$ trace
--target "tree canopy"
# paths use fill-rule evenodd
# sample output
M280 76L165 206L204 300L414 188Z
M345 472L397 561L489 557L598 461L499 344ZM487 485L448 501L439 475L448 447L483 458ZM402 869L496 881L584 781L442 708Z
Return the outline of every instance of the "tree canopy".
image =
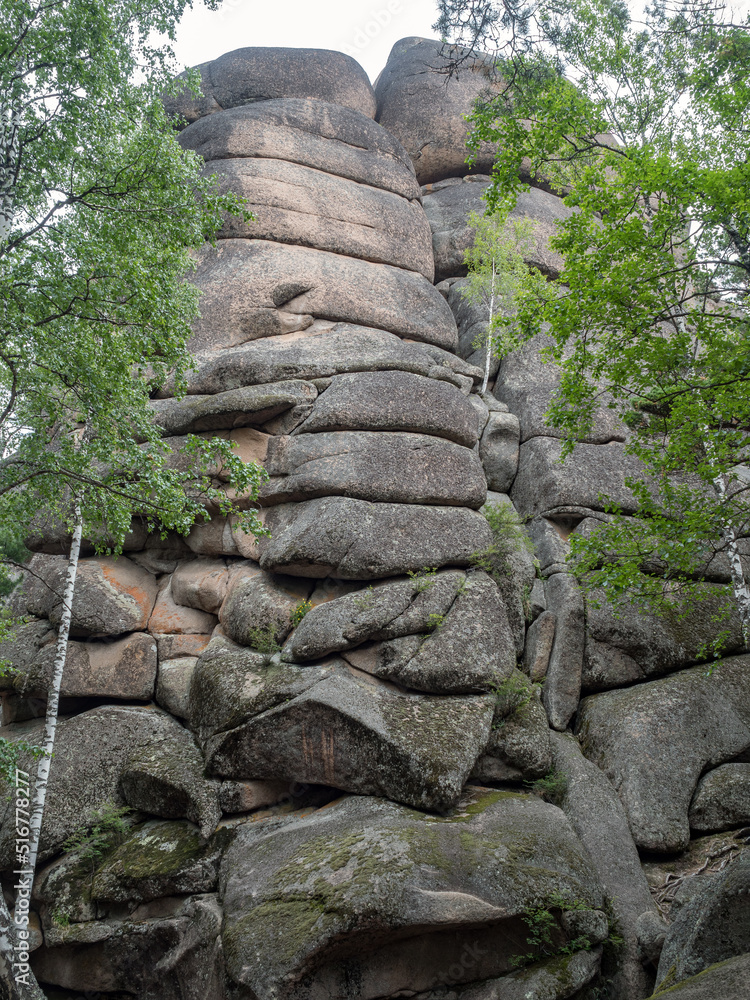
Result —
M210 474L219 464L229 468L237 490L249 504L261 473L233 457L227 441L190 440L195 459L188 472L172 467L148 409L149 393L171 373L179 380L191 361L185 347L197 306L197 290L184 279L192 265L190 249L213 237L224 210L244 214L240 200L215 194L213 182L201 175L202 160L181 148L160 100L174 69L170 46L178 18L192 0L172 0L157 4L144 0L1 0L0 13L0 518L6 526L27 525L40 509L48 520L71 520L72 496L77 498L87 536L116 549L128 531L133 513L141 513L150 524L185 532L207 501L235 510ZM250 527L259 528L251 511L245 516Z
M659 2L637 15L619 0L571 0L563 6L542 3L521 13L507 4L442 3L444 17L493 9L490 34L510 18L515 34L499 57L498 69L508 83L503 95L475 109L472 143L487 140L499 143L489 204L502 209L522 188L521 173L557 191L575 211L559 228L551 244L565 259L565 268L546 301L529 295L519 307L519 323L526 335L549 333L549 353L561 366L561 386L547 419L567 434L566 453L589 431L598 405L614 407L630 429L626 448L643 460L644 477L629 483L638 499L639 518L614 517L604 530L573 545L579 573L613 597L636 597L653 606L673 595L675 580L683 590L717 568L717 552L730 559L734 594L745 607L745 627L750 629L750 595L742 577L736 539L750 534L750 487L746 467L750 427L750 332L747 309L750 267L750 22L734 22L726 9L701 3L670 7ZM487 38L475 18L463 24L470 45Z

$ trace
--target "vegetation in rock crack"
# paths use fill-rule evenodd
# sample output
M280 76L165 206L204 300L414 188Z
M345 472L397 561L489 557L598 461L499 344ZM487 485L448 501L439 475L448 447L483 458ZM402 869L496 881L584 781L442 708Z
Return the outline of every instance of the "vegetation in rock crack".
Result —
M312 608L312 603L308 600L302 600L290 613L290 621L292 628L296 628Z
M276 624L265 625L248 629L246 634L248 645L259 652L266 654L273 654L280 651L281 646L278 640L278 634L279 630Z
M424 567L415 571L407 571L407 574L412 581L415 592L420 593L424 592L431 588L434 584L437 571L437 567Z
M588 937L581 935L569 941L560 941L562 934L557 919L553 911L587 910L591 907L581 900L559 894L552 894L549 898L530 905L525 908L523 918L529 932L526 942L530 950L522 955L515 956L511 961L514 966L524 965L561 955L569 955L577 951L590 949L592 945Z
M519 672L515 672L489 689L495 699L497 721L492 724L494 729L502 728L505 723L505 717L518 711L527 705L537 696L541 686L532 682Z
M559 805L562 801L567 790L568 780L565 774L554 769L537 779L524 782L530 790L552 804Z
M526 531L518 514L511 505L503 503L487 503L483 509L483 513L492 532L493 543L484 551L472 553L470 559L471 565L486 572L498 580L512 572L510 558L514 552L523 551L534 553L533 544Z
M527 297L543 297L546 287L546 280L536 269L527 267L524 259L534 250L533 221L529 219L509 219L507 211L486 215L471 212L468 218L468 225L474 232L472 245L465 250L464 261L468 270L467 282L461 289L462 297L487 310L487 326L485 332L476 339L472 346L485 351L484 373L481 391L487 390L492 358L504 356L518 346L519 340L518 316L522 301Z
M353 602L358 609L364 611L369 609L373 604L375 600L375 596L373 586L371 584L353 599Z
M427 624L428 629L433 632L438 631L444 624L446 619L445 615L437 613L432 613L428 615Z
M134 812L129 806L119 807L110 802L105 802L88 816L85 823L65 840L63 847L66 852L74 852L81 858L94 860L100 857L113 847L122 842L129 831L130 827L127 819Z
M699 584L720 555L727 602L736 601L750 642L750 591L745 580L738 541L750 535L750 475L745 464L750 444L750 386L748 296L750 289L750 133L745 125L750 108L750 17L735 17L727 6L690 0L674 5L656 3L635 14L620 0L572 0L519 5L512 0L442 0L439 25L450 40L494 48L508 89L474 109L471 146L485 139L499 144L488 205L504 213L524 186L522 175L558 191L575 212L559 226L550 246L564 257L564 269L550 297L520 301L516 323L520 336L548 335L547 356L561 365L561 382L547 420L565 432L565 455L592 429L599 406L611 407L629 429L626 450L642 461L643 475L628 480L636 516L604 497L611 521L587 538L572 535L572 560L580 579L615 601L628 600L657 611L686 609L703 594Z

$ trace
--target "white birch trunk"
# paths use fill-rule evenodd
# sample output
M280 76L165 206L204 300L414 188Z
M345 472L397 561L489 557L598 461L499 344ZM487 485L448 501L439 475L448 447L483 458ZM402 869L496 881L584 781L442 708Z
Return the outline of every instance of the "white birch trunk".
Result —
M14 215L15 189L15 169L18 152L18 127L17 116L7 108L0 107L0 247L7 241L12 230Z
M77 573L82 533L81 511L76 507L76 525L71 544L66 584L52 677L48 694L43 745L44 754L39 759L36 782L34 787L29 826L29 841L28 870L35 872L51 762L54 749L61 684L66 657L71 622L73 597Z
M20 961L24 954L23 949L15 946L21 943L15 932L13 921L4 897L0 891L0 992L10 1000L46 1000L31 970L26 971L27 963Z
M744 643L746 647L750 646L750 588L745 578L736 532L733 526L725 525L722 531L722 539L725 545L730 568L730 574L734 596L737 602L742 628ZM723 475L718 475L714 480L714 485L717 492L722 499L726 496L726 487Z
M491 335L492 323L494 317L495 305L496 262L493 256L492 265L492 275L491 292L489 308L489 318L486 342L486 351L484 377L481 389L482 395L487 391L492 353Z

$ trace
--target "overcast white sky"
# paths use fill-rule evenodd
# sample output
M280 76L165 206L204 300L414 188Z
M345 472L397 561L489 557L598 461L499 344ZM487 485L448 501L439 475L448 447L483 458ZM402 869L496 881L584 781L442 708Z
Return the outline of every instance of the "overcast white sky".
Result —
M194 9L186 13L178 29L175 51L180 63L189 67L214 58L233 49L246 46L279 46L324 48L348 52L363 66L373 82L385 64L392 45L401 38L409 36L435 37L431 27L437 17L435 0L274 0L224 0L219 10L210 12L197 0Z

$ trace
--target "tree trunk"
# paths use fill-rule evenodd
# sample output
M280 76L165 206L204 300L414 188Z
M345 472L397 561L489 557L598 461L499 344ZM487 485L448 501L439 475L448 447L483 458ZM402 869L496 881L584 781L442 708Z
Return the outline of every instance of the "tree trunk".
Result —
M495 294L496 266L494 256L492 262L492 277L491 292L489 308L489 319L486 340L486 346L485 369L481 392L483 394L487 391L492 353L491 333L492 329L492 322L494 318L495 304Z
M750 646L750 588L745 578L736 532L733 526L727 524L722 531L722 538L725 544L730 568L730 574L733 591L737 603L740 616L745 647ZM726 494L726 487L723 475L718 475L714 481L715 488L720 497L724 498Z
M18 127L17 116L7 108L0 107L0 248L7 241L12 230L14 215L15 189L15 174L18 151Z
M30 813L28 858L22 870L15 875L17 885L22 879L30 888L33 880L39 848L49 775L55 741L60 691L67 651L72 614L72 604L78 567L82 530L80 510L76 507L76 525L72 540L52 677L48 693L42 756L39 760ZM0 893L0 986L4 987L9 1000L44 1000L44 996L27 964L13 965L19 952L16 920L12 919L4 899ZM16 909L16 917L20 918L20 913Z
M22 943L15 932L15 927L3 895L0 890L0 997L9 1000L45 1000L44 995L37 983L33 973L28 967L28 962L20 960L26 956L24 950L20 947Z
M76 506L76 525L71 544L66 585L63 599L62 616L59 629L52 677L48 693L44 737L42 748L44 752L39 761L29 824L30 832L30 846L28 858L28 867L32 872L35 870L46 798L48 780L55 740L60 691L68 644L72 613L72 603L77 573L82 533L82 523L80 511Z

